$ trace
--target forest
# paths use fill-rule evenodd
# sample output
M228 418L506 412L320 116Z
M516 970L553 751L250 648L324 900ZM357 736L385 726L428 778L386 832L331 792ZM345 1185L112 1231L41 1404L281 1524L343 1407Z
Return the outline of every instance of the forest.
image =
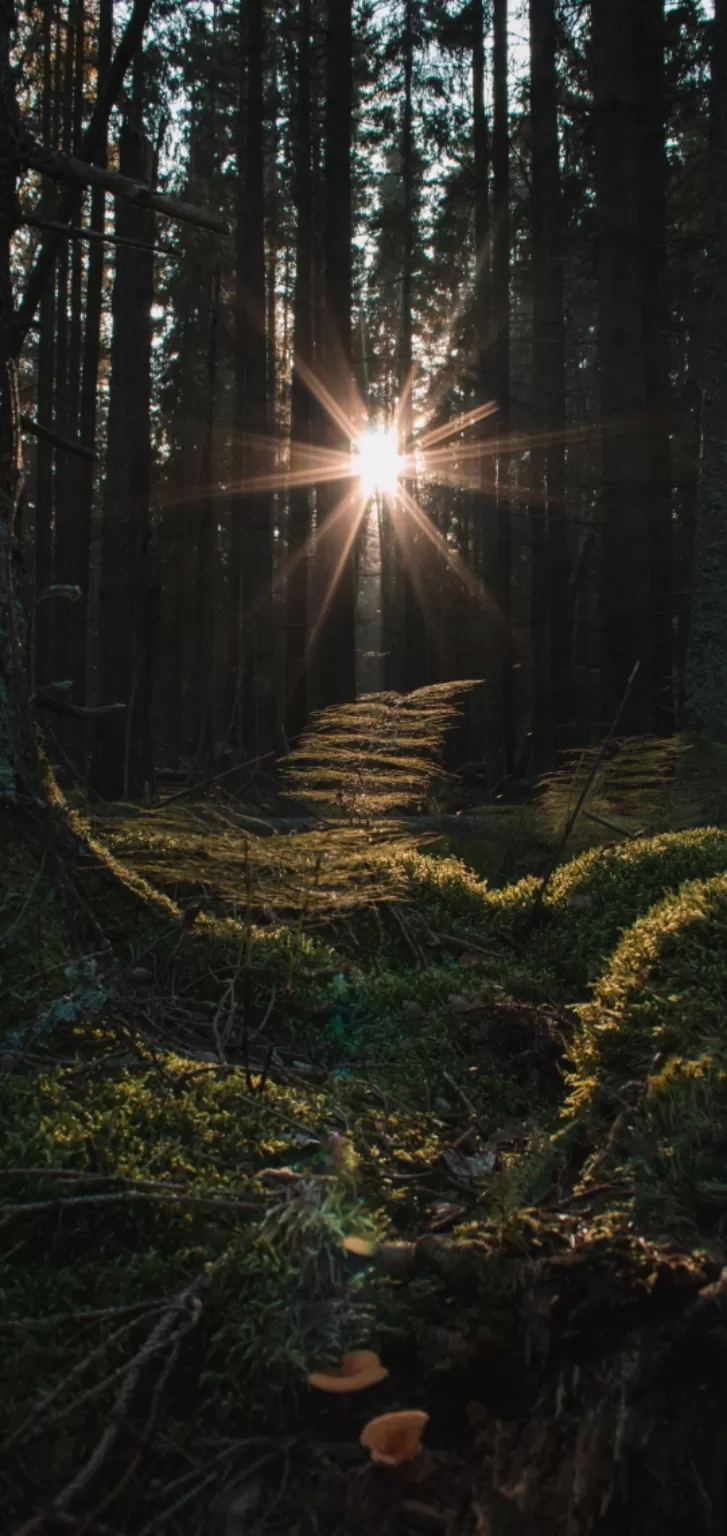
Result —
M0 1533L29 1536L724 1536L727 1500L727 0L0 0Z

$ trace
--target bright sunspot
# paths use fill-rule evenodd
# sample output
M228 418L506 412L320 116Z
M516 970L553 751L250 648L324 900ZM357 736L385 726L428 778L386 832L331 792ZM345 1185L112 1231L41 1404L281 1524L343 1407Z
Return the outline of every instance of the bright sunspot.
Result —
M397 433L395 429L379 427L367 430L358 440L354 457L355 468L359 478L362 492L367 498L378 492L388 495L395 495L402 468L402 460L399 453Z

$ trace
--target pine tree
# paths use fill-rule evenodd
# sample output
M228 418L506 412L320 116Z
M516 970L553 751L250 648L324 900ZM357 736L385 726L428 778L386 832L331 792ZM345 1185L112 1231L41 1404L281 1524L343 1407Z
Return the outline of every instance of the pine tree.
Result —
M533 726L535 763L551 763L555 746L566 747L574 724L571 667L573 621L565 494L565 340L563 274L562 201L559 149L555 0L530 0L530 112L533 320L532 361L532 425L542 441L531 453L534 499L532 509L532 630L534 687Z
M154 217L148 210L116 199L115 233L136 245L117 247L112 306L111 368L104 500L100 616L100 663L98 687L101 704L122 703L127 707L123 717L109 716L99 722L95 755L96 781L101 792L110 799L142 794L144 784L153 785L149 708L148 561L151 479L150 382L154 272L153 244ZM120 173L142 181L153 181L153 149L143 129L143 62L137 57L134 69L134 90L122 123L119 150Z
M352 214L351 155L353 124L352 0L328 0L326 16L325 135L323 190L321 356L324 383L331 396L351 417L353 410L351 309L352 303ZM356 691L354 545L351 513L335 514L350 488L347 481L319 485L317 496L317 556L320 611L313 616L317 633L316 662L321 703L337 703L353 698ZM325 447L343 453L350 452L350 437L332 417L327 415L323 423Z
M705 330L706 336L701 453L694 560L693 591L686 689L687 720L691 729L721 741L727 741L727 189L727 0L715 0L712 42L710 180Z
M309 443L311 431L311 397L305 374L297 364L310 371L313 364L313 193L311 83L311 0L300 0L298 12L297 89L294 144L294 189L296 220L295 276L293 306L293 364L290 436L292 445ZM303 728L307 716L306 653L308 634L309 543L311 532L311 499L308 485L291 488L288 509L286 604L286 728L289 740L295 740Z

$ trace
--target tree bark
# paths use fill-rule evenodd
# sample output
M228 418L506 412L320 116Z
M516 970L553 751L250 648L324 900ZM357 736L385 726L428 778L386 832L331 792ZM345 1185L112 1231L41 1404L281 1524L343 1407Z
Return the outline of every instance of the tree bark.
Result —
M100 703L122 702L127 705L126 717L117 723L112 717L98 728L95 783L107 800L140 794L152 777L148 711L147 572L151 462L150 419L151 312L154 293L153 254L128 247L117 248L112 307L113 323L106 473L104 496L100 609ZM134 99L123 122L120 141L121 174L151 180L153 163L151 147L143 134L140 65L136 63ZM120 201L116 204L116 228L125 237L153 243L154 221L151 213Z
M36 451L35 564L36 599L52 583L53 535L53 452L49 442L39 441ZM55 295L53 283L48 283L42 298L39 319L37 417L41 427L52 431L55 367ZM53 40L54 6L48 3L43 10L43 89L41 127L44 143L53 143ZM41 683L51 681L51 612L49 603L44 603L37 611L34 636L35 652L32 662L34 678ZM55 187L46 180L40 207L46 215L52 214L55 203Z
M37 776L32 770L34 759L28 700L28 659L22 595L22 574L18 521L22 491L22 466L13 325L14 319L11 251L12 239L19 222L16 185L22 166L19 149L20 132L11 63L11 47L16 17L11 0L0 0L0 797L14 797L19 790L37 792Z
M727 741L727 0L715 0L712 42L710 177L710 195L705 294L705 328L706 342L703 379L702 446L698 492L692 592L692 606L686 677L686 712L689 729L722 742Z
M659 734L669 733L675 726L672 478L670 435L673 419L669 335L669 305L667 251L667 186L664 0L641 0L634 8L634 43L640 147L640 222L644 261L643 324L646 452L648 465L647 504L651 600L651 674L653 693L653 727Z
M403 90L401 148L401 166L403 197L401 304L398 377L400 410L400 450L404 454L410 449L413 433L413 281L415 230L414 186L415 176L413 101L414 58L418 17L415 0L404 0L403 59ZM424 593L425 569L428 563L427 537L418 532L413 519L405 507L397 509L400 564L400 599L403 605L403 652L398 691L408 692L423 685L428 679L428 664ZM408 481L410 493L415 495L415 487Z
M575 723L571 665L573 621L565 495L565 334L563 300L562 198L558 135L558 110L555 0L530 0L531 134L531 177L533 302L532 376L534 429L543 437L531 454L534 497L531 509L532 551L532 643L534 678L533 753L535 765L542 769L552 761L554 749L568 746Z
M297 365L298 359L309 369L313 363L313 230L312 223L313 199L311 95L311 0L301 0L298 13L299 38L298 42L295 153L296 259L294 294L293 341L294 359L291 406L291 443L309 444L311 435L311 395ZM290 492L288 510L286 609L286 727L289 740L294 741L303 729L307 715L307 683L305 662L308 631L309 542L311 530L311 501L308 487L293 487Z
M497 490L498 601L510 638L504 638L500 662L500 730L503 764L506 776L513 772L515 755L515 732L512 621L512 507L509 494L509 461L503 451L510 425L510 156L508 66L508 0L493 0L493 266L492 273L495 334L495 393L498 405L497 430Z
M352 347L351 328L352 252L351 241L352 219L351 163L353 91L352 46L352 0L328 0L326 23L326 85L323 234L324 287L322 308L324 381L328 391L350 417L352 410ZM335 519L336 508L350 490L350 480L319 486L317 498L317 557L320 608L315 617L317 632L316 654L320 703L331 704L353 699L356 691L354 553L351 513ZM324 447L345 453L350 451L350 437L332 418L326 416L323 429Z
M651 619L651 580L649 534L648 460L644 424L646 397L643 338L644 266L640 222L640 137L638 131L638 83L634 62L634 0L592 0L593 135L595 156L599 362L602 447L603 611L603 718L614 714L635 662L642 664L622 725L625 734L648 732L652 726Z
M105 254L103 242L93 242L88 253L85 322L83 348L80 413L80 435L82 443L92 451L95 446L98 408L98 384L101 353L101 330L105 265ZM78 540L82 555L82 568L86 576L78 627L82 624L84 639L88 636L91 535L96 471L93 462L88 461L79 467L77 478L77 494ZM113 36L113 0L100 0L96 57L97 92L99 96L105 88L110 66ZM101 188L94 188L91 199L90 228L99 234L105 233L105 193ZM107 144L105 135L96 156L98 163L104 167L107 157ZM85 651L86 666L83 681L83 695L88 703L88 657ZM86 750L92 748L92 739L86 734Z
M264 0L252 0L247 7L240 5L241 92L238 119L238 173L240 177L236 256L236 401L237 471L240 489L232 508L231 536L230 633L231 702L237 743L250 757L275 747L277 735L272 596L272 497L268 491L244 492L245 479L261 468L251 438L265 436L267 425L267 385L263 88Z

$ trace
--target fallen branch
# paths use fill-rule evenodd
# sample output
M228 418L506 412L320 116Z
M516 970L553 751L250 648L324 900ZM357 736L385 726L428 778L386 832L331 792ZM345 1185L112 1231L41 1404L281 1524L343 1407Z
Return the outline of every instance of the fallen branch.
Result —
M472 952L490 958L498 956L498 951L494 949L488 949L470 940L436 932L432 932L431 937L440 944L460 949L465 953Z
M79 1381L94 1364L106 1354L108 1350L130 1334L145 1318L161 1311L166 1317L174 1306L173 1302L166 1301L159 1305L151 1306L109 1334L104 1339L77 1362L54 1390L38 1401L25 1418L0 1445L0 1453L5 1454L28 1438L28 1432L41 1426L41 1432L45 1433L48 1426L46 1421L48 1413L67 1389ZM88 1399L89 1393L85 1392L51 1417L50 1424L54 1424L74 1410L76 1405ZM107 1382L105 1381L88 1390L94 1395L103 1390ZM127 1365L121 1368L122 1374Z
M64 1509L94 1478L106 1462L125 1421L145 1365L152 1356L164 1347L178 1320L178 1310L163 1317L133 1361L125 1369L123 1383L112 1410L108 1424L93 1453L69 1484L63 1489L53 1502L53 1509ZM201 1310L201 1302L189 1291L183 1299L197 1315Z
M116 1192L59 1197L47 1200L0 1206L0 1227L6 1226L15 1216L76 1209L80 1207L132 1203L139 1201L166 1202L195 1206L205 1206L220 1210L238 1211L245 1210L260 1213L260 1202L184 1193L174 1190L160 1190L132 1188Z

